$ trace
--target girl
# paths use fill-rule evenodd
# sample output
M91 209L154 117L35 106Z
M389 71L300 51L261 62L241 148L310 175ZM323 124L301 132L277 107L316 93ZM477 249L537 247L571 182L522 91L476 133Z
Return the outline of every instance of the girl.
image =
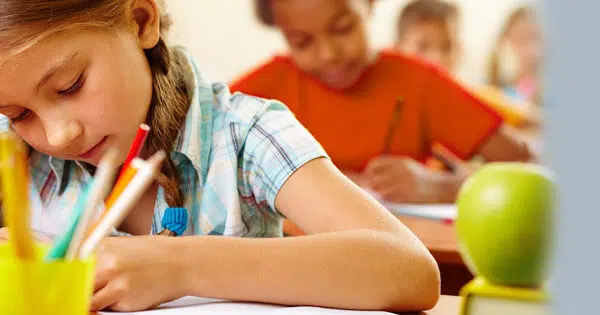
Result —
M412 58L386 51L376 52L371 48L367 34L367 24L374 0L256 0L257 14L262 22L281 29L289 48L289 55L276 57L232 83L231 89L283 101L323 146L339 168L356 182L388 201L418 203L453 202L457 192L468 172L437 172L427 168L422 163L431 156L432 143L440 143L464 161L474 155L480 155L490 161L507 160L530 160L532 155L526 146L515 135L514 130L504 125L500 117L459 85L440 69Z
M225 85L206 82L187 53L166 45L165 35L170 23L160 0L0 0L0 113L9 119L10 127L30 145L31 175L45 207L45 216L60 222L90 179L90 172L109 147L118 148L122 162L140 123L147 122L152 128L144 157L162 149L171 152L155 186L150 189L120 228L121 232L140 236L108 238L98 251L92 310L139 311L185 295L297 305L313 305L350 309L421 310L433 307L439 296L439 272L433 258L415 236L380 205L337 171L320 146L280 103L239 94L231 95ZM160 231L161 217L166 207L186 207L191 215L185 238L149 236ZM290 217L311 235L292 239L280 239L282 216Z
M541 31L534 9L529 7L523 7L517 9L510 15L501 31L498 41L490 59L488 75L488 84L500 89L513 98L540 105L541 99L538 85L542 59L542 40Z

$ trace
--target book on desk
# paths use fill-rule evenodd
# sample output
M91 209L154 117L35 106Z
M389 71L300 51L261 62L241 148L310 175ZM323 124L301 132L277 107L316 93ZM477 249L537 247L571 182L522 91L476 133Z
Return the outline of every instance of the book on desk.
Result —
M550 315L550 308L548 296L544 289L520 288L495 285L487 281L480 277L476 277L462 289L460 294L463 298L461 309L461 315Z

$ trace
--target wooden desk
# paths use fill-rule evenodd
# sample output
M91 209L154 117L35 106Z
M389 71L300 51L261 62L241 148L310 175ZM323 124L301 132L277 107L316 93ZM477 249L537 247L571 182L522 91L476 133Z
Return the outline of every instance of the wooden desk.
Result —
M398 216L399 220L403 222L425 245L428 248L439 265L442 278L442 294L451 295L458 295L460 288L474 277L467 268L462 259L458 250L458 243L454 225L453 224L435 220L405 216Z

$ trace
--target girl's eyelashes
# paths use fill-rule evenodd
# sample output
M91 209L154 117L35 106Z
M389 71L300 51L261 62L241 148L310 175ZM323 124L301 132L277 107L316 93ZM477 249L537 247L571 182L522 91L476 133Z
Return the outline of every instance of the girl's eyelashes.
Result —
M76 82L67 89L58 92L59 96L60 95L66 96L71 95L77 92L82 88L85 81L85 77L83 73L81 74L80 74Z
M24 109L20 114L13 118L10 118L10 122L14 124L17 123L22 122L26 120L30 117L32 113L30 110L26 109Z

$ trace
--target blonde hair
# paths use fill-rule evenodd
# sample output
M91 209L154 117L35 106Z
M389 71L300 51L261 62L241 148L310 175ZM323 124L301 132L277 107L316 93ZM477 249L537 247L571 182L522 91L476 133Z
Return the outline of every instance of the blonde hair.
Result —
M134 0L0 0L0 49L15 54L21 53L49 36L62 32L72 32L92 27L109 32L134 31L135 22L131 8ZM153 128L147 140L146 148L152 153L162 150L170 152L183 125L193 94L193 77L191 68L182 52L167 45L166 36L172 22L165 9L164 0L156 0L160 11L160 39L155 47L144 51L152 72L152 98L146 122ZM158 182L164 190L167 203L172 207L183 207L184 199L179 184L179 175L173 161L169 158L164 164L158 177ZM61 184L61 192L64 188L66 182Z
M531 16L535 16L535 10L530 7L519 7L512 12L507 19L501 31L493 51L489 59L489 62L487 74L487 79L489 84L499 88L503 88L513 83L511 82L507 82L503 75L502 66L500 61L502 52L502 42L517 23ZM540 103L541 95L537 94L535 98L536 103Z

